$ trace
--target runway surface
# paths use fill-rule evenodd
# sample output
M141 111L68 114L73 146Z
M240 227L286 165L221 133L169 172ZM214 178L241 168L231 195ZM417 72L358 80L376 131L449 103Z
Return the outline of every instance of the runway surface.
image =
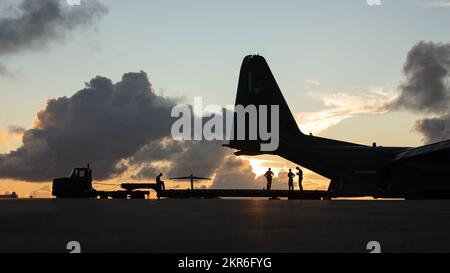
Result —
M66 244L70 241L79 241L83 252L140 252L175 253L295 252L368 252L365 247L369 241L379 241L383 252L450 252L450 201L294 201L264 200L78 200L0 200L0 252L66 252Z

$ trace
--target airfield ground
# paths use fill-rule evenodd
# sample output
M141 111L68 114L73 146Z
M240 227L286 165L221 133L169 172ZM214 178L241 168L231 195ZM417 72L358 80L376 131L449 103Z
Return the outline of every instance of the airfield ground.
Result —
M169 253L278 252L367 252L366 246L369 241L379 241L383 252L450 252L450 201L291 201L269 200L53 200L25 200L0 200L0 252L66 252L66 244L70 241L79 241L83 252L157 252Z

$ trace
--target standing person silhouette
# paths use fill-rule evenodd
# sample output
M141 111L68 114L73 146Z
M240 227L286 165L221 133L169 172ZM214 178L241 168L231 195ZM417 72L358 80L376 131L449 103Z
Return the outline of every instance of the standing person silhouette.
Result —
M301 191L305 190L303 188L302 181L303 183L303 173L302 169L301 169L298 167L296 167L297 171L298 171L297 174L299 182L299 190Z
M271 170L271 168L269 168L267 172L264 175L267 181L267 190L271 191L272 181L274 174Z
M294 189L294 184L293 179L295 176L295 174L291 171L293 170L289 169L288 177L288 181L289 191L293 191Z
M157 176L156 181L157 187L158 185L159 190L165 190L165 185L163 180L161 180L162 175L163 176L162 172L161 174Z

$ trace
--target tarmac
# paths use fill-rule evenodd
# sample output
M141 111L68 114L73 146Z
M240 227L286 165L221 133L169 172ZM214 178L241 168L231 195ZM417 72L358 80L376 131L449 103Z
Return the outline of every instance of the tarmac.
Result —
M275 200L72 200L42 200L24 199L20 200L0 200L0 252L65 253L68 241L80 242L82 252L105 253L280 253L353 252L368 253L367 244L372 240L380 243L382 252L450 252L450 201L297 201Z

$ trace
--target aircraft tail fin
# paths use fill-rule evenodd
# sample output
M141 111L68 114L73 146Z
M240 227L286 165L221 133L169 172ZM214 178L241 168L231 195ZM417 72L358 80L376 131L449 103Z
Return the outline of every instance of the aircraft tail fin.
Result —
M245 58L242 64L239 80L236 102L236 106L240 106L247 107L253 105L258 109L258 122L259 120L259 106L264 105L269 107L274 106L279 106L279 136L280 140L293 139L303 135L296 122L268 65L266 61L262 56L256 55L250 55ZM235 140L230 142L230 147L243 150L253 150L257 148L257 145L261 144L262 140L250 141ZM267 126L270 127L271 119L269 116ZM249 124L247 123L246 130L249 130ZM258 126L259 129L259 121Z

